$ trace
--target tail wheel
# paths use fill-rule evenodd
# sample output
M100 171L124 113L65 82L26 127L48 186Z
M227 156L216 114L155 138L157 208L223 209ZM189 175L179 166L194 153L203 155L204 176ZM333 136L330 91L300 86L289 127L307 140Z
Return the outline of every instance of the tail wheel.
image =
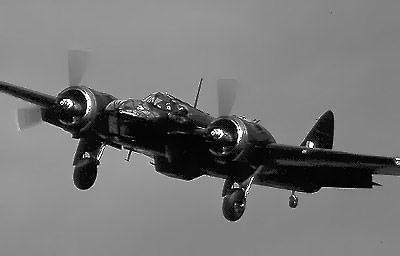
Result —
M296 195L292 194L289 198L289 204L290 208L294 208L293 209L297 207L298 203L298 197Z
M242 189L238 188L234 188L230 194L226 195L223 199L223 203L222 208L224 217L228 220L234 222L232 221L236 221L240 219L244 213L246 206L246 202L245 191Z
M97 163L94 161L89 160L91 159L85 159L80 161L75 168L73 174L73 178L74 184L78 189L82 190L86 190L93 186L97 176Z

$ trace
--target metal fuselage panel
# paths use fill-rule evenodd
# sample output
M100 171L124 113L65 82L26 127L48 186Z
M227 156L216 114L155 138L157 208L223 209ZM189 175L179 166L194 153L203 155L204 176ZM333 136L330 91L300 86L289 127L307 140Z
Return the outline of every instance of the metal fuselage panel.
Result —
M191 109L189 109L188 116L180 116L170 112L159 109L144 102L140 102L132 109L117 109L112 111L108 111L104 116L102 125L97 126L104 128L99 133L105 138L128 149L137 150L141 152L147 152L146 155L157 154L165 155L165 146L171 142L171 133L181 133L190 135L199 124L206 125L209 117L205 113L203 117ZM195 116L195 120L191 119Z
M247 155L244 160L227 164L217 161L210 151L207 144L201 136L193 134L195 129L203 129L210 125L215 118L186 104L187 112L187 116L181 116L157 108L153 106L146 105L144 110L137 112L138 109L109 111L102 119L102 124L97 124L98 132L104 138L113 144L121 145L124 148L138 152L153 158L157 155L169 158L174 154L174 161L183 162L189 173L193 169L199 169L204 174L217 177L226 178L233 175L239 178L246 178L254 172L254 166L247 161L256 157ZM267 131L258 124L254 127L249 123L253 129L250 129L251 144L244 145L249 148L248 152L254 152L256 143L255 140L259 140L259 144L264 142L266 136L271 136Z

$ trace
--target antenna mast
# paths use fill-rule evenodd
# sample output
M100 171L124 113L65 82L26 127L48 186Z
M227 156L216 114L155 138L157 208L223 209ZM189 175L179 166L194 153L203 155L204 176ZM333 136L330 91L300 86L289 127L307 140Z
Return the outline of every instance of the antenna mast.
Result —
M194 104L194 108L197 108L197 106L199 95L200 92L203 79L204 78L201 78L198 86L198 89L196 97Z

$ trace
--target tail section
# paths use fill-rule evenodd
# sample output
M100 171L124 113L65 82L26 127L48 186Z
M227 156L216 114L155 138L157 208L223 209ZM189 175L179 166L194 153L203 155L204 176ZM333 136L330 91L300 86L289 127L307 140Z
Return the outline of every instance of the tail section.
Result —
M329 110L323 114L317 121L300 145L300 146L304 146L312 148L332 149L333 145L334 131L334 115L332 111Z

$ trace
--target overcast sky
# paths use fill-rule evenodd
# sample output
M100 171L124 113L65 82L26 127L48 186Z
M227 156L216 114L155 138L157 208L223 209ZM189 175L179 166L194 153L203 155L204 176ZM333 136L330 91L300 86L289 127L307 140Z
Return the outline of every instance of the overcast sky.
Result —
M217 113L216 94L216 79L222 77L235 78L242 81L233 112L257 119L282 143L298 145L319 116L329 108L335 112L335 149L359 153L391 156L400 155L400 48L400 1L340 0L177 1L35 1L1 0L0 5L0 79L55 95L67 85L67 49L90 49L92 60L83 80L83 84L119 97L143 98L155 90L167 91L188 102L194 101L198 80L203 76L204 84L198 107L213 114ZM6 95L0 95L1 136L0 141L0 255L311 255L393 255L400 250L400 178L375 177L384 187L371 190L346 190L324 189L314 195L299 194L299 207L293 210L288 207L289 191L255 186L250 193L246 213L238 223L229 223L224 219L221 209L222 180L206 177L187 183L157 174L144 156L134 155L130 163L123 161L126 153L106 148L95 186L87 192L78 191L72 183L72 159L77 143L61 130L45 124L17 133L14 110L27 104Z

